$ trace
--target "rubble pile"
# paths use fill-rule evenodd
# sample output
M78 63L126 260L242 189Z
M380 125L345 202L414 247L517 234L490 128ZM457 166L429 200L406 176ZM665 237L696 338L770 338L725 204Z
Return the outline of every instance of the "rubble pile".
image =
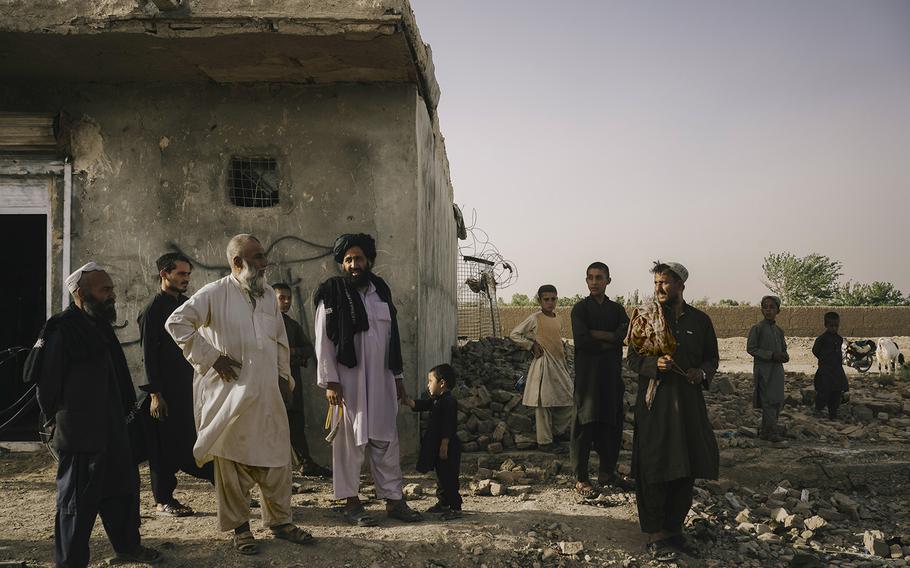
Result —
M552 481L560 471L561 465L559 461L553 459L546 467L536 467L517 463L511 459L507 459L497 466L485 467L492 465L487 461L481 460L468 489L476 496L515 496L522 500L526 500L532 492L532 485Z
M841 405L836 421L814 415L815 394L812 377L801 373L788 374L786 381L787 398L779 420L779 426L783 435L793 441L837 443L847 448L851 442L910 442L910 383L895 383L893 377L869 375L852 378L848 401ZM754 447L758 432L758 411L752 409L753 382L750 374L717 374L706 396L709 416L721 447Z
M910 558L910 509L904 485L903 494L880 495L873 492L849 494L832 489L795 487L785 480L767 487L765 491L757 491L729 480L697 482L694 503L686 523L697 540L711 545L708 566L746 565L763 566L792 564L797 555L804 555L806 562L813 558L816 562L800 565L831 565L854 566L867 565L872 559L889 559L892 565L904 565Z
M529 351L523 349L507 338L492 337L467 343L453 351L452 364L458 374L460 382L454 391L459 403L458 424L458 434L465 452L486 451L496 453L508 450L527 450L536 448L536 441L533 409L521 405L522 395L516 389L516 381L527 373L532 357ZM566 353L572 370L573 350L569 345Z

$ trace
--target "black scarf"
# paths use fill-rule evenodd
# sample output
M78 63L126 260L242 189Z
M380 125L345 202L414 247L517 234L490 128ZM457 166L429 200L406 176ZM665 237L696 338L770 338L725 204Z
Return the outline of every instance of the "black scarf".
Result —
M321 301L326 309L326 332L329 338L336 346L336 357L339 362L350 368L356 367L358 363L353 342L354 334L368 330L369 324L365 308L359 292L350 286L348 280L344 277L339 276L328 279L319 286L314 299L314 304L317 308ZM389 368L396 376L404 372L401 352L399 330L397 322L397 311L392 301L390 288L383 279L370 272L369 278L381 300L388 305L391 318L391 334L389 350Z

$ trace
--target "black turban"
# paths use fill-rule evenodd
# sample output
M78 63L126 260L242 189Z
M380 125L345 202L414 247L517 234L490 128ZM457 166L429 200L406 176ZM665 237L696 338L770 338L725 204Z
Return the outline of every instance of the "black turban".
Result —
M371 262L375 260L376 256L376 246L373 237L367 234L361 233L356 234L344 234L336 238L333 248L334 260L340 264L342 263L346 252L353 247L359 247Z

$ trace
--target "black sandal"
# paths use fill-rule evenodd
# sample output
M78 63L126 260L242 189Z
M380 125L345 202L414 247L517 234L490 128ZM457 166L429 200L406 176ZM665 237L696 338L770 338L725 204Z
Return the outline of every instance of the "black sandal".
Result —
M662 539L645 544L645 549L652 559L660 563L671 562L677 559L677 552L668 539Z
M702 556L698 548L694 545L682 534L676 534L664 540L677 550L690 557L698 559Z

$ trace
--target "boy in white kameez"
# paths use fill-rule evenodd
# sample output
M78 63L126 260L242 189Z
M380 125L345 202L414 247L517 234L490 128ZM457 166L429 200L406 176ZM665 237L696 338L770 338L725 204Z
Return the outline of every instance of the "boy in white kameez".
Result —
M523 405L535 408L536 435L539 448L548 451L558 448L554 440L564 439L573 421L575 406L573 396L574 386L566 363L561 323L555 312L558 296L556 288L552 285L543 285L538 289L537 298L542 310L531 315L511 332L510 338L522 347L531 351L534 357L529 369L523 399Z

